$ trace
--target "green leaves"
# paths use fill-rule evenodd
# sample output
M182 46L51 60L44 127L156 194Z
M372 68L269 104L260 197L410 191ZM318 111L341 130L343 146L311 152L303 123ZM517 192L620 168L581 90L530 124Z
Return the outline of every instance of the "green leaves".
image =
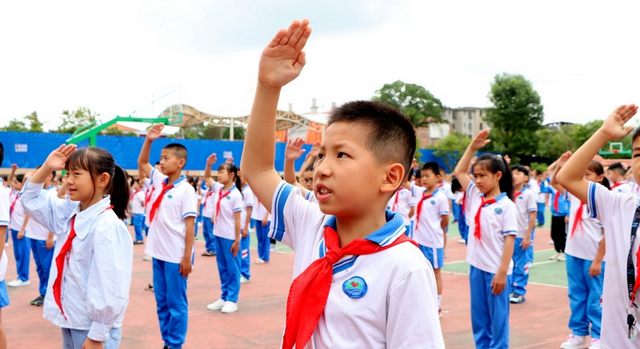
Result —
M43 132L43 123L39 121L38 117L35 111L30 114L23 117L24 121L17 118L12 119L7 126L0 128L0 131L25 132ZM29 122L29 127L25 126L27 121Z
M100 114L92 112L89 108L81 107L74 111L64 110L62 113L62 123L55 132L60 133L73 133L80 128L88 125L95 121Z
M372 99L386 103L399 109L411 122L415 128L421 127L425 127L432 123L442 123L442 102L434 96L422 86L414 84L408 84L399 80L389 84L385 84L381 89L376 91L376 93Z

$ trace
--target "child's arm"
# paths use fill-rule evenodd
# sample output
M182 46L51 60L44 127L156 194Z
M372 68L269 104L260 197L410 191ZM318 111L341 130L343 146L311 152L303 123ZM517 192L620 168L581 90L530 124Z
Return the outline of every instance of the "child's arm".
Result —
M295 169L295 161L306 151L302 147L304 141L299 136L294 140L289 140L285 149L284 175L284 179L287 183L291 184L295 184L297 182L296 178Z
M27 214L25 214L25 216L23 224L20 229L17 236L18 239L22 239L24 236L26 229L27 224L30 218L31 217Z
M192 255L195 233L195 216L189 216L184 219L186 228L185 237L185 248L183 258L181 262L179 267L179 271L182 275L184 279L191 273L192 269L191 259Z
M463 189L464 189L466 192L471 182L468 170L475 151L481 149L491 141L487 138L489 134L489 130L480 131L467 148L463 156L456 166L454 170L454 174L459 181Z
M263 51L260 61L257 86L254 101L248 123L241 165L242 171L248 183L252 187L257 198L261 201L268 211L271 211L272 199L275 191L281 180L274 167L275 153L275 117L281 88L299 75L306 62L305 54L303 49L311 33L308 20L296 21L291 24L287 30L281 29Z
M571 193L583 202L588 202L588 181L584 180L584 175L591 160L604 145L609 141L623 138L633 130L632 126L624 127L624 124L632 118L637 112L638 106L633 105L623 105L619 107L610 114L599 129L574 153L557 176L558 182Z
M164 127L164 124L160 123L158 124L154 124L148 131L144 142L139 155L138 162L138 167L147 178L151 178L151 174L153 167L149 162L150 151L152 142L157 139L161 136L161 132Z
M248 236L250 224L251 217L252 211L252 206L247 206L246 209L246 213L245 226L244 224L245 229L242 232L242 237L244 238Z
M500 268L493 278L491 286L492 286L492 295L498 295L505 289L507 277L507 274L509 267L513 254L515 239L515 235L506 235L505 238L504 248Z
M599 245L599 247L596 255L590 266L588 271L591 277L595 277L601 274L602 262L606 251L605 244L605 237L604 235Z
M444 243L443 245L443 249L446 248L447 242L447 230L449 223L449 215L448 213L445 215L441 215L441 227L443 235L443 239Z
M537 211L532 211L528 212L529 217L528 226L523 239L522 238L521 246L522 250L525 250L529 248L531 244L531 234L533 230L535 227L536 221Z
M554 163L555 167L553 172L551 176L550 182L551 186L557 190L559 194L557 194L557 195L566 193L565 192L565 188L561 186L559 182L557 180L557 175L558 173L566 163L569 158L570 158L572 154L571 151L567 151Z
M10 173L5 184L5 187L9 187L14 179L15 173L18 168L17 164L12 164Z
M298 176L298 178L302 178L306 169L314 163L317 157L318 152L319 150L320 144L319 142L315 142L312 146L312 147L299 171Z
M236 257L240 249L241 229L241 211L237 211L235 212L234 213L234 220L235 240L232 244L230 250L232 253L234 258L235 257Z
M213 153L207 158L204 173L204 180L209 190L213 190L214 181L211 175L211 166L216 163L217 159L217 154Z

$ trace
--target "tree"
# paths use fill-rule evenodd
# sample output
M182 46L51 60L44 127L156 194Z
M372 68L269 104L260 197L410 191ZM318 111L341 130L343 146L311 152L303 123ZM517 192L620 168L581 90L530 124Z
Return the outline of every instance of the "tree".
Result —
M102 134L106 135L123 136L124 134L124 132L114 125L111 126L101 132Z
M452 171L457 163L461 158L469 144L471 143L472 139L463 134L454 132L442 139L441 139L431 146L431 149L435 149L434 154L435 155L441 158L449 170Z
M32 132L44 132L43 129L43 124L39 119L37 113L35 111L30 114L24 117L29 121L29 131Z
M531 155L538 147L536 133L541 127L544 115L540 97L529 82L521 75L504 74L495 76L488 97L493 107L488 108L484 119L491 127L491 137L490 149L514 156L518 154Z
M234 128L234 140L244 140L245 136L245 131L246 131L243 127L239 127L237 126L235 127ZM229 140L230 138L230 128L224 128L223 134L222 135L222 139Z
M378 89L372 99L376 101L380 101L395 107L399 109L411 122L415 128L421 127L425 127L432 123L442 123L442 102L434 96L422 86L414 84L407 84L399 80L389 84L385 84L379 91Z
M26 126L25 122L18 119L19 118L15 118L11 120L7 126L0 128L1 131L18 132L26 132L30 130L26 127Z
M17 118L12 119L7 126L0 128L0 130L4 131L23 132L43 132L43 123L39 121L38 117L35 111L30 114L22 118L27 120L23 121ZM26 126L26 121L29 121L29 127Z
M547 129L541 129L535 134L538 144L536 148L538 149L535 154L538 156L557 159L565 152L569 150L574 151L580 144L576 145L576 143L572 137L574 130L573 125L563 125L560 130L554 129L553 130Z
M55 132L60 133L73 133L80 128L88 125L95 121L99 114L93 112L88 108L84 107L80 107L75 111L64 110L62 113L62 123Z

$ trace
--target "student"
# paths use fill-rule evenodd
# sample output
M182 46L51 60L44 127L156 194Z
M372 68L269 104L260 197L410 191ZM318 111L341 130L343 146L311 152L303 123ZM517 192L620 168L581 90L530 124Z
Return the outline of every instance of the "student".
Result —
M537 180L536 183L538 190L536 201L537 205L537 219L538 227L542 227L545 223L545 212L546 206L549 201L549 195L546 191L546 182L544 179L544 173L537 172L536 177Z
M481 149L490 142L488 130L483 130L475 137L454 170L454 174L466 191L466 213L469 218L470 234L467 249L467 260L470 265L471 313L475 345L479 348L509 348L509 290L513 265L512 260L515 236L517 232L517 209L512 201L513 185L510 168L504 158L490 154L482 154L473 166L473 182L468 175L468 169L474 152Z
M132 187L133 191L131 195L130 200L132 219L132 224L134 225L135 233L135 239L132 244L144 244L143 230L144 232L145 210L144 203L145 199L145 195L140 184L139 180L134 180Z
M509 298L511 303L519 304L525 301L526 287L528 283L530 266L533 261L533 245L537 206L536 200L537 194L527 185L529 182L529 170L525 167L520 165L516 165L511 168L514 188L514 201L517 211L517 219L518 231L516 237L514 246L513 261L514 262L512 291Z
M468 234L469 228L467 222L467 217L465 213L466 203L466 192L464 188L463 189L456 177L453 177L452 182L452 192L456 193L456 197L455 201L460 207L460 214L458 224L459 232L462 238L457 242L461 244L466 244L468 240Z
M609 190L605 187L584 178L592 159L607 142L623 138L633 130L632 126L623 126L637 113L638 107L632 104L618 107L609 115L598 130L570 157L557 176L557 182L585 205L590 218L599 219L606 234L606 252L607 270L604 276L604 282L602 302L602 319L606 319L602 324L600 342L591 348L640 348L640 343L635 339L640 329L635 311L627 312L628 309L637 307L637 298L640 272L637 267L637 253L640 240L636 232L640 216L638 208L638 198L634 195ZM632 164L635 181L640 183L640 128L632 135Z
M409 175L407 175L403 184L394 194L389 201L387 205L387 209L393 212L396 212L402 216L405 227L405 235L412 238L414 233L411 218L415 216L415 206L416 204L411 192L407 187L411 188L411 184L409 180Z
M564 261L566 258L564 252L566 242L567 228L567 224L569 221L569 202L566 193L558 192L554 187L549 184L545 188L545 192L551 195L551 200L552 204L550 208L552 216L551 225L551 236L556 253L550 257L551 260ZM556 162L549 166L548 171L555 171L558 162ZM547 181L551 180L547 177Z
M132 270L133 246L131 237L123 221L126 217L129 195L125 172L115 164L113 157L106 150L91 147L77 150L75 145L62 145L51 153L46 160L25 185L24 193L19 197L32 220L38 222L61 237L55 252L55 262L51 267L51 277L53 281L49 283L44 304L44 317L62 329L63 348L118 348L120 341L122 324L128 304ZM64 200L52 196L42 188L51 172L63 169L67 170L66 183L62 186L68 188L69 198Z
M214 228L213 217L217 202L217 196L223 185L213 180L211 173L211 166L218 160L214 153L213 155L208 157L204 172L204 179L203 183L206 189L203 191L203 202L204 202L202 214L203 218L203 236L205 240L205 251L200 255L207 257L216 256L216 246L215 237L213 233Z
M41 224L31 215L27 223L25 234L31 244L31 249L36 266L36 271L39 278L39 296L31 301L31 305L42 306L44 303L51 266L54 253L55 241L55 237L54 233ZM48 195L52 198L57 198L57 189L52 185L52 181L55 176L55 169L44 180L44 187ZM39 166L35 169L38 169L42 166Z
M301 171L298 177L302 176L303 180L303 184L300 184L297 179L295 173L295 162L305 151L302 147L304 140L298 136L296 139L288 141L285 151L284 174L283 179L288 183L299 187L302 196L309 201L317 203L313 189L313 163L315 162L320 144L318 143L314 144L311 150L307 155L305 161L301 167Z
M29 238L25 236L25 232L29 217L25 212L22 202L19 198L19 192L23 189L24 174L19 174L13 178L12 185L13 189L10 196L10 221L9 228L12 238L14 255L16 263L17 278L7 283L7 286L14 287L30 286L29 272L30 256L31 252L30 248L31 246Z
M5 279L6 272L8 263L8 259L5 252L5 247L3 244L0 248L0 349L7 349L7 343L6 334L1 319L2 314L1 309L9 305L9 300L7 286ZM10 221L10 207L11 203L10 198L10 190L0 185L0 241L4 241ZM0 142L0 164L1 164L4 156Z
M611 182L611 190L622 193L629 194L633 192L632 188L629 182L625 180L626 171L621 162L616 162L608 166L607 172L607 176Z
M269 262L270 258L270 245L269 232L271 228L271 215L257 196L255 196L255 190L254 195L255 200L253 204L253 208L251 216L251 224L255 227L256 233L258 258L253 262L256 264L264 264Z
M249 282L251 277L250 268L251 261L250 256L250 236L249 231L252 209L255 199L251 189L242 175L240 170L238 170L238 175L241 180L242 189L241 190L243 198L243 208L241 218L241 239L240 248L241 258L240 271L241 273L240 284Z
M240 271L241 257L239 253L241 236L241 217L244 204L242 194L238 188L242 187L236 166L231 163L224 163L218 169L218 181L223 187L218 192L216 205L213 217L215 221L213 235L214 233L217 253L216 257L222 292L220 299L208 305L207 310L219 310L223 313L232 313L238 310L237 304L240 287L241 275ZM216 159L213 153L206 162L210 163L210 158Z
M438 315L441 316L441 301L443 286L441 274L441 269L444 263L444 251L447 229L449 222L449 202L442 186L438 184L441 183L441 175L438 164L434 162L426 162L421 169L421 174L422 184L425 186L423 192L416 205L416 227L413 237L418 244L421 251L431 264L434 270L437 288L438 300Z
M166 145L161 152L160 170L154 169L149 163L149 153L153 141L160 137L164 124L154 124L149 130L138 159L138 166L151 180L153 191L149 216L149 232L145 252L153 258L153 285L161 334L166 348L181 349L186 337L188 321L187 276L191 273L194 249L194 230L197 205L196 193L181 173L187 161L187 150L183 145L175 143Z
M249 120L242 161L243 173L255 194L273 214L274 238L295 249L294 280L290 291L283 348L335 347L400 348L414 347L443 348L444 344L437 315L436 291L432 269L418 249L404 234L404 225L399 214L385 214L386 204L391 196L402 184L415 150L415 132L407 119L395 109L379 102L362 101L348 103L332 113L325 132L314 173L315 190L319 204L310 203L300 196L297 188L281 180L274 168L275 131L275 113L281 88L299 74L305 62L304 46L312 30L304 22L293 21L288 30L281 29L264 51L261 59L255 100Z

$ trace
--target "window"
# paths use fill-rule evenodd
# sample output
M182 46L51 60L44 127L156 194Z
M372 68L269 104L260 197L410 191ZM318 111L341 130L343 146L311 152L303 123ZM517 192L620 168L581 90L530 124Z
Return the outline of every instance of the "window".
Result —
M455 132L456 127L454 126L457 124L453 123L451 124L452 126L452 128Z
M483 130L483 124L481 121L479 124L479 129L482 130Z
M469 131L471 132L472 130L472 123L469 123L468 126Z

